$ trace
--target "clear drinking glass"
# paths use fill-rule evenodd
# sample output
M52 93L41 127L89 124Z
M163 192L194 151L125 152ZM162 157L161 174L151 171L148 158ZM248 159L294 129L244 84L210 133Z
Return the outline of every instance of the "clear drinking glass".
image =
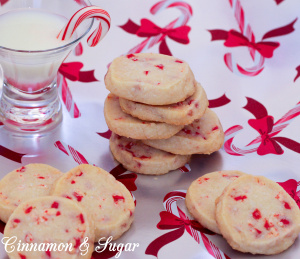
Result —
M60 47L39 51L27 51L7 48L0 46L0 64L2 68L3 85L2 94L0 101L0 118L6 127L12 130L22 132L42 132L50 130L57 126L62 120L62 111L56 81L58 70L63 61L79 42L89 31L93 24L94 19L88 19L80 24L76 31L76 36L74 40ZM75 12L80 9L91 4L88 0L10 0L0 8L0 15L8 11L23 8L33 8L57 14L70 19Z

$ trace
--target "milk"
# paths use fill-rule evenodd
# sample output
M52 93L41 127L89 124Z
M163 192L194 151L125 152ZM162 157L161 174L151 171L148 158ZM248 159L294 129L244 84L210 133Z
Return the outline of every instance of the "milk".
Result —
M75 39L69 39L62 41L57 39L58 34L67 22L66 18L59 15L36 9L17 9L0 15L0 62L4 73L4 77L10 85L26 92L33 92L41 89L50 84L55 80L57 71L61 63L71 49L45 51L65 45ZM44 51L44 53L28 53L28 51ZM1 47L17 50L19 52L6 50Z

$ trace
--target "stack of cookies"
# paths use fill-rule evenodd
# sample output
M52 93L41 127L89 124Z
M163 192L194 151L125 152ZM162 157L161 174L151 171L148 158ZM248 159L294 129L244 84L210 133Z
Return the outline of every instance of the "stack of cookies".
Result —
M137 173L159 175L181 167L189 161L192 154L209 154L220 149L224 140L224 134L219 120L216 114L208 108L208 102L206 94L201 85L195 81L194 75L187 63L174 57L159 54L147 53L141 53L118 57L112 62L105 78L106 88L111 92L105 100L104 113L107 125L113 133L110 140L110 148L115 158L129 170Z

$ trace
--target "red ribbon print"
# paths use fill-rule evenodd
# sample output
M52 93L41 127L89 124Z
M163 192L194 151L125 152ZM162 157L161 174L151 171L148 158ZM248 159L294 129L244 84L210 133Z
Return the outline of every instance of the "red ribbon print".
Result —
M252 48L258 51L263 57L267 58L271 58L273 55L274 50L281 45L277 42L273 42L269 41L267 42L263 42L263 41L255 43L256 42L249 41L249 39L239 32L234 30L230 30L227 35L227 38L224 44L227 47L233 47L244 46Z
M296 104L296 106L286 113L282 118L275 122L273 116L268 115L268 111L262 104L255 100L251 98L247 98L248 104L243 108L251 113L256 118L248 120L248 124L260 134L260 136L251 141L247 146L242 149L238 148L233 144L233 140L238 131L244 128L240 125L236 125L228 129L225 133L225 139L224 148L227 153L232 155L239 156L255 152L259 155L263 156L264 155L271 154L282 155L284 151L281 146L281 145L295 152L300 153L300 143L297 142L289 138L276 136L286 127L290 124L293 119L300 115L300 102Z
M141 25L138 30L137 29L136 35L140 37L149 37L156 36L160 34L166 35L167 36L173 40L182 44L188 44L189 42L188 33L189 33L191 29L190 27L185 25L180 27L167 29L165 28L161 28L154 24L154 23L147 19L142 19L141 21Z
M157 224L157 228L163 230L173 230L166 233L152 241L146 249L145 254L152 255L157 257L160 249L166 245L178 239L186 232L193 237L193 238L200 246L204 251L208 257L222 259L231 259L225 254L208 239L207 234L214 235L214 233L204 228L201 224L194 220L190 220L186 214L178 207L177 202L185 199L186 194L186 190L176 190L168 193L164 198L164 206L166 211L160 212L161 221Z
M180 217L178 217L169 212L165 211L160 212L161 221L157 224L157 228L163 230L176 229L163 235L154 240L147 248L145 252L147 254L152 255L157 257L160 249L164 246L176 240L181 237L186 230L192 237L191 227L195 230L203 232L207 234L215 234L201 226L197 221L193 220L189 220L187 216L178 208L179 214L180 212Z
M260 119L250 119L248 122L251 127L258 131L261 136L261 143L257 150L257 154L260 155L265 155L270 153L275 154L283 154L283 151L279 144L276 142L275 138L272 138L270 132L271 134L274 124L274 118L271 116L267 116Z

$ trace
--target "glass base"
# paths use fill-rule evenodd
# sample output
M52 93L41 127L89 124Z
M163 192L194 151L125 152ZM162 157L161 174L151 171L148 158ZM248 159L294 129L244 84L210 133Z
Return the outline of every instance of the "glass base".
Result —
M50 86L46 87L39 91L31 93L23 92L12 86L4 82L2 94L0 101L0 118L3 123L8 129L19 132L37 133L52 130L60 124L62 120L62 110L57 88L56 83L51 84Z

